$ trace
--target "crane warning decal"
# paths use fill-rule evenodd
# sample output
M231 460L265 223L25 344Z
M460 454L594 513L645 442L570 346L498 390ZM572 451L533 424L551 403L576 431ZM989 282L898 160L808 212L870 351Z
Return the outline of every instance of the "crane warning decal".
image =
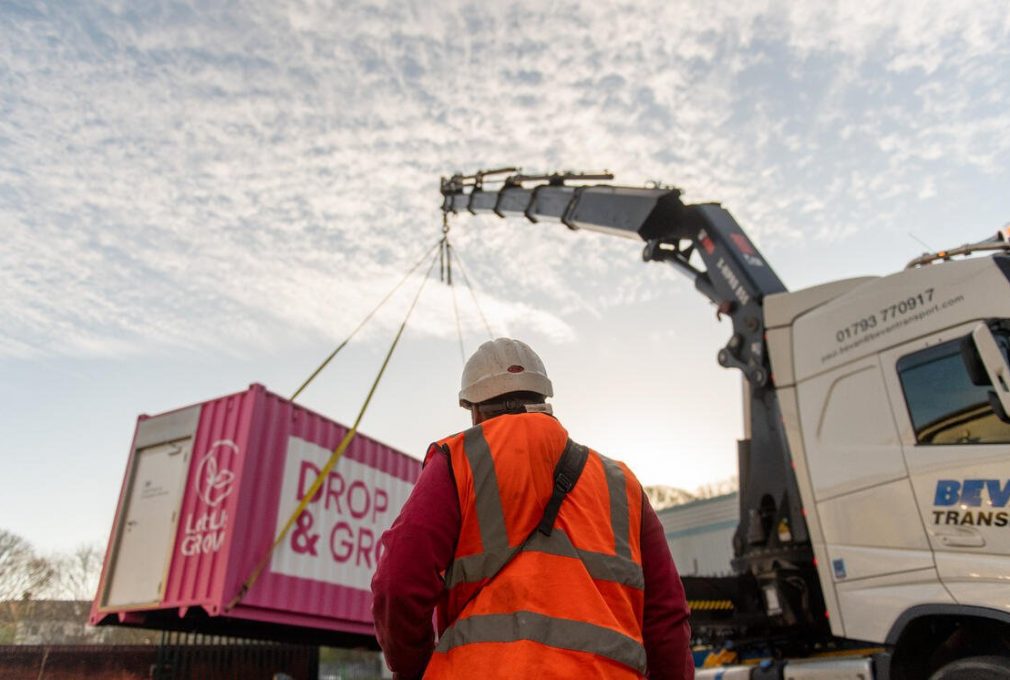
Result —
M757 255L751 243L743 233L730 233L729 238L736 246L743 258L750 266L759 267L764 267L764 262Z
M721 257L719 257L716 266L717 271L721 274L728 285L741 305L747 305L750 301L750 296L747 292L744 286L728 263Z
M380 537L391 525L412 490L411 483L346 457L339 460L272 557L271 572L367 590L381 550ZM328 449L292 435L289 439L283 474L276 530L280 530L319 474L332 452Z
M715 244L704 229L701 229L698 234L698 240L702 246L709 255L713 254L715 250Z

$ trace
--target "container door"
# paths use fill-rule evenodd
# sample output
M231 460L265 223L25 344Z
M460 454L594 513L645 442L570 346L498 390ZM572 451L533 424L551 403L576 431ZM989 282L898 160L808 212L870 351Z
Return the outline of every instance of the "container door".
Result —
M164 581L175 538L178 511L184 487L190 455L191 439L187 439L150 446L137 451L124 515L121 520L117 547L111 580L104 604L107 608L156 603L161 600L164 590Z

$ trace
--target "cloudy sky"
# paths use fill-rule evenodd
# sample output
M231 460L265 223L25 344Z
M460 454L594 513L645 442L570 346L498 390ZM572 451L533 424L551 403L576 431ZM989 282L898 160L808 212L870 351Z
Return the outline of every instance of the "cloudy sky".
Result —
M625 185L660 180L683 188L687 201L720 201L735 215L791 290L850 275L892 273L917 254L988 236L1010 220L1010 1L945 2L507 2L127 2L52 3L9 0L0 6L0 525L50 550L107 537L137 413L155 413L261 383L288 394L440 234L438 178L454 171L515 164L528 171L607 168ZM630 463L644 481L690 488L733 475L740 416L739 375L717 368L714 356L731 331L688 283L660 264L641 264L639 243L518 221L460 217L451 229L495 333L522 337L539 349L556 382L556 411L575 437ZM431 284L362 429L418 456L428 442L467 424L454 399L461 363L449 288ZM343 422L351 421L411 294L412 282L305 395L304 403ZM486 337L468 296L458 290L467 353Z

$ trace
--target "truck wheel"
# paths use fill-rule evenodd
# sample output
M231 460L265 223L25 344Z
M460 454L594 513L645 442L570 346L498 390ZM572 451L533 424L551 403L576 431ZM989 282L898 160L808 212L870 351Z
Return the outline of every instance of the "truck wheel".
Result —
M999 656L977 656L954 661L944 666L930 676L930 680L1010 680L1010 658Z

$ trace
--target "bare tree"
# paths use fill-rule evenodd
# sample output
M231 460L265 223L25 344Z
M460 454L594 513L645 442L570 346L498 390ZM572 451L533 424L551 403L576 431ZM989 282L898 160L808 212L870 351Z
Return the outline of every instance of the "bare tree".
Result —
M57 590L59 597L74 600L90 600L95 596L101 571L103 553L96 544L81 544L70 553L57 555L53 560L56 571Z
M653 508L657 510L675 505L687 503L695 499L694 495L682 489L661 485L653 485L651 486L645 486L644 490Z
M14 533L0 529L0 601L21 600L29 600L40 597L44 597L49 594L55 582L55 570L51 561L37 554L28 542Z
M48 596L54 583L55 571L50 560L38 555L27 541L13 533L0 528L0 643L10 643L14 638L17 623L31 612L35 605L34 599Z
M738 477L734 475L728 478L711 483L705 484L696 489L695 496L700 499L712 498L732 493L738 491L739 487Z

